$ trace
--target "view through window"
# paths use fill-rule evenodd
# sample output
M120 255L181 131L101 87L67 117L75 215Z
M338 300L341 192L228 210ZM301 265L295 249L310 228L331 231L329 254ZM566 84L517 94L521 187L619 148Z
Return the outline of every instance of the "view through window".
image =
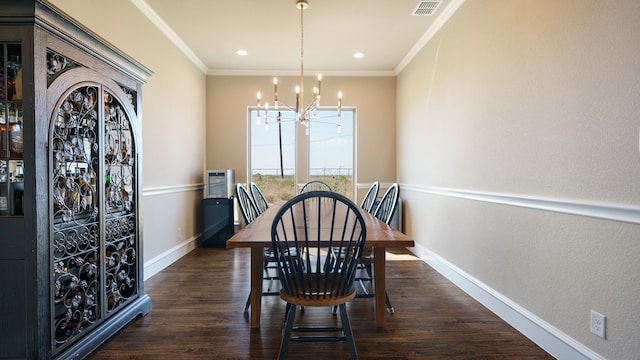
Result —
M266 126L263 111L258 125L257 112L254 108L250 110L251 135L250 164L251 181L259 186L269 203L288 200L298 193L295 174L309 174L309 180L320 180L326 182L333 190L353 199L354 129L355 110L342 108L341 125L338 129L336 111L319 109L309 127L309 135L299 139L299 146L306 146L309 151L309 167L304 169L296 169L296 127L302 126L291 120L293 116L292 111L269 111L269 124ZM279 114L283 121L275 122Z
M310 122L308 142L309 150L309 181L319 180L328 184L333 191L340 193L353 200L353 168L354 150L353 110L342 110L341 124L338 132L335 122L337 116L336 111L326 111L318 114L320 120ZM332 120L325 122L321 121L327 116Z
M251 134L250 170L251 181L256 183L262 191L268 203L272 203L281 200L288 200L296 194L295 177L295 128L297 124L291 121L285 121L275 124L265 124L264 118L258 123L257 112L254 108L250 113ZM279 112L269 111L269 119L276 119ZM292 114L284 114L290 117Z

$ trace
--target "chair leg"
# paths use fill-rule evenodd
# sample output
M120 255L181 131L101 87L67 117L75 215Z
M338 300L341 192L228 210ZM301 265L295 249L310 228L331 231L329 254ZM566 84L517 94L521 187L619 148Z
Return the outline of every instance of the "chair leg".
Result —
M395 311L395 310L391 303L387 292L385 290L385 299L386 303L387 311L389 314L393 314Z
M250 292L245 305L244 310L245 313L248 312L250 306L251 300L250 302L251 298L251 292Z
M389 314L393 314L395 311L395 310L391 303L387 292L385 290L385 299L387 311ZM365 265L367 272L370 278L372 278L372 267L370 264L366 264L368 265Z
M369 277L369 278L373 278L372 265L370 264L365 264L364 266L367 273Z
M280 360L284 360L285 358L292 331L295 319L296 305L291 304L287 303L285 326L283 331L282 338L278 359Z
M343 303L339 305L340 312L343 331L350 349L351 359L354 360L358 359L357 351L356 349L351 327L350 323L346 309L346 304Z
M288 317L288 315L292 305L290 303L286 303L285 314L283 320L284 323L283 326L286 326L286 322Z

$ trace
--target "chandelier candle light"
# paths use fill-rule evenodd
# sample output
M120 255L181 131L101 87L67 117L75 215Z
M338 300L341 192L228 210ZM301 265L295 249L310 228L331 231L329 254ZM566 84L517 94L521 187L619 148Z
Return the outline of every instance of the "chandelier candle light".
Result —
M304 10L308 8L309 4L306 0L296 0L296 6L300 11L301 40L300 59L300 74L299 85L295 87L296 97L295 109L283 102L278 100L278 82L277 78L273 78L274 88L274 101L273 110L278 111L278 115L276 120L270 122L282 122L281 114L278 110L280 103L287 109L295 113L295 119L289 119L297 122L306 127L306 134L309 135L309 124L312 119L314 122L327 123L322 121L316 115L316 111L320 106L321 88L322 74L317 75L317 85L313 89L313 97L311 103L307 106L303 108L304 100L304 89L303 85L304 71L304 38L303 15ZM261 123L260 111L262 108L264 114L265 124L265 130L267 130L270 121L269 114L269 103L265 102L263 107L261 104L261 93L257 92L257 126ZM341 120L342 92L338 91L337 118L337 130L339 134L341 130Z

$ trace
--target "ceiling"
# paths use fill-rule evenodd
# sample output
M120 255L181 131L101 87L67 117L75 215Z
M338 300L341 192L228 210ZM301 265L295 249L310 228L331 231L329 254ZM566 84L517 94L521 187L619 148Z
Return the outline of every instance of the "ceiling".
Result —
M301 49L301 14L294 0L131 0L135 5L155 24L204 72L209 74L252 75L288 75L299 74ZM448 17L459 0L426 1L414 0L308 0L310 6L303 12L304 46L304 73L320 73L332 75L392 75L397 73ZM432 9L433 3L439 3L433 15L413 16L414 11L421 5ZM236 55L236 51L242 49L249 53L245 56ZM357 59L352 56L357 52L362 52L365 57Z

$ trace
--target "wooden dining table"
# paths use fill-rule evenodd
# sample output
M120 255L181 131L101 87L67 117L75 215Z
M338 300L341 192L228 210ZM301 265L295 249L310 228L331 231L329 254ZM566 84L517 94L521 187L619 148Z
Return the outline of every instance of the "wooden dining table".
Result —
M260 319L263 281L264 248L271 246L271 227L276 214L282 204L271 206L263 213L228 240L226 246L228 248L251 248L251 262L250 266L251 282L250 307L250 327L255 328L260 328ZM385 301L386 287L386 249L411 247L415 245L414 241L404 234L394 229L364 210L360 210L366 225L366 236L365 247L373 247L374 289L375 318L377 327L384 327L386 323L386 305Z

